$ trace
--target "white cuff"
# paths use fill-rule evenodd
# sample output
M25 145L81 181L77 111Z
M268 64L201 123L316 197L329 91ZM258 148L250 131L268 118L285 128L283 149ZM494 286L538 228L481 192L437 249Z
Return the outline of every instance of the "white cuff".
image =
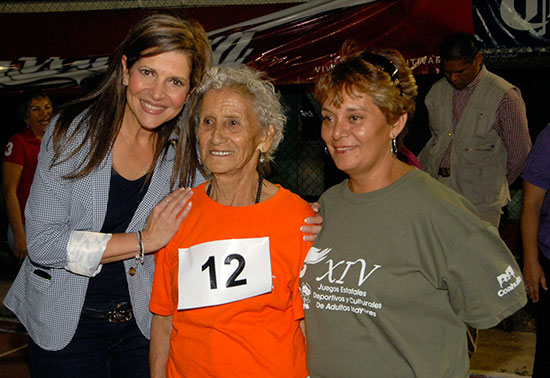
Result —
M102 266L100 263L108 243L112 236L111 234L83 231L73 231L70 236L68 243L67 254L67 262L65 269L74 273L90 277L96 276L101 270Z

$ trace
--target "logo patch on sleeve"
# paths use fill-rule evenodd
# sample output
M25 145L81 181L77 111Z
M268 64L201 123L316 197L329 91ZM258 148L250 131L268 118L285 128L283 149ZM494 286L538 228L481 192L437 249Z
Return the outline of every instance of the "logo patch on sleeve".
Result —
M498 282L501 289L497 293L500 298L507 294L513 290L518 286L519 286L522 281L521 275L515 273L512 267L509 265L504 272L496 277Z

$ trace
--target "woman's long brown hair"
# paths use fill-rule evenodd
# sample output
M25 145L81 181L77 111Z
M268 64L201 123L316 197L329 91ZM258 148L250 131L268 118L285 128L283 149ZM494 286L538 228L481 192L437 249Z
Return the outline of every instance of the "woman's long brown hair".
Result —
M192 58L191 89L198 85L212 60L212 52L208 38L202 26L195 19L167 14L152 14L133 26L124 40L115 51L106 73L97 88L87 95L63 106L53 132L54 157L52 167L72 158L90 143L86 156L66 179L76 179L86 176L102 162L112 146L121 126L126 104L126 87L122 85L123 76L122 55L126 56L128 71L140 58L152 56L171 51L181 51ZM153 162L149 177L159 157L167 151L171 134L177 126L178 115L156 129L157 135ZM64 142L84 132L81 143L73 150L62 158ZM73 121L80 113L84 115L73 130L69 133Z

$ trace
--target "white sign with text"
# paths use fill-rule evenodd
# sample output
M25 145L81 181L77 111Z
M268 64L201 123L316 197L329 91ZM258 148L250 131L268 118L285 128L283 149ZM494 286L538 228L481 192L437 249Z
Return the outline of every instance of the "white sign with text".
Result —
M187 248L179 248L178 290L178 310L197 308L218 305L232 302L271 292L272 288L272 276L269 243L269 237L257 238L222 240L203 243Z

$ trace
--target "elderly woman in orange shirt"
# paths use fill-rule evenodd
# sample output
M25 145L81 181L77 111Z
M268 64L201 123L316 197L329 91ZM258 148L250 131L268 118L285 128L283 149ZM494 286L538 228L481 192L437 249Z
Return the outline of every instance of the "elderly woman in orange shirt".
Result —
M152 326L151 363L153 377L195 377L216 376L304 378L308 376L305 363L305 341L299 325L304 313L298 287L299 273L310 243L304 241L299 230L304 218L312 214L310 206L295 194L263 178L264 171L282 137L285 118L272 84L261 78L260 73L245 66L236 68L220 67L211 69L192 97L188 115L190 136L185 161L199 162L195 145L195 132L198 140L203 172L211 179L194 189L193 208L173 239L158 255L150 309L154 314Z

